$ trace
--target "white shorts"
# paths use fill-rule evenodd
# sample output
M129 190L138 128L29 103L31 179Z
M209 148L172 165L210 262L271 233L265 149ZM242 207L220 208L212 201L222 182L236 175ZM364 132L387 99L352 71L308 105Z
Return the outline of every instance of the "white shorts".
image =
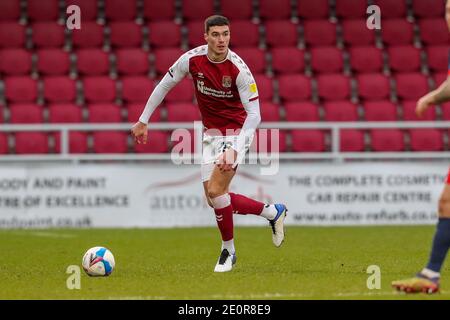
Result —
M208 181L210 178L215 166L215 162L221 154L229 148L236 148L238 135L230 136L212 136L203 134L202 150L202 154L201 171L202 182Z

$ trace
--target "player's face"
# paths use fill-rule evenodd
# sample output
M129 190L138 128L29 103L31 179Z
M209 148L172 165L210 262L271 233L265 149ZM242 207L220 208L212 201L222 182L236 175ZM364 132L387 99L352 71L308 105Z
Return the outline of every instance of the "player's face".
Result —
M207 41L209 49L213 51L217 55L221 55L227 52L230 40L230 33L229 26L211 26L208 32L205 36L205 40Z

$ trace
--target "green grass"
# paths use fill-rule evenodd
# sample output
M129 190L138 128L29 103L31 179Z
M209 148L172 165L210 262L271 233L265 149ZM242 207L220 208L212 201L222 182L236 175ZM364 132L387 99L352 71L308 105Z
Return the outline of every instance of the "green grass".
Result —
M443 265L442 294L429 296L423 294L407 295L395 293L389 285L392 280L411 276L423 267L427 260L434 231L432 226L388 227L288 227L286 241L281 248L275 248L271 242L270 228L257 228L239 227L235 229L235 241L238 259L234 271L222 274L213 273L213 269L219 254L220 242L219 232L216 228L166 229L96 229L0 230L0 299L450 299L450 283L449 264ZM79 265L86 249L100 244L111 249L116 258L116 268L110 277L90 278L81 270L81 290L69 290L66 286L66 268L70 265ZM369 290L365 284L369 276L366 272L368 265L378 265L381 270L381 290Z

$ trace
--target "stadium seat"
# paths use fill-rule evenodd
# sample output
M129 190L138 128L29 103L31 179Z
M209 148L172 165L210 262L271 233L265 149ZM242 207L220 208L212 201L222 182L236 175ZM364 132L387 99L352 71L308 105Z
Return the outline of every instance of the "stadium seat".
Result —
M220 4L221 14L226 17L233 21L233 30L234 28L234 21L243 19L244 20L250 20L253 16L253 7L252 0L220 0ZM239 30L241 29L236 29Z
M16 132L14 135L14 139L15 153L20 155L21 154L47 154L49 150L48 138L48 134L43 132L32 132L28 131L26 132Z
M424 113L421 118L417 117L416 113L415 109L416 111L417 100L408 101L403 101L401 105L401 109L403 114L403 120L406 121L435 121L436 119L436 108L428 108Z
M306 20L304 23L304 38L307 45L314 46L332 46L336 45L336 24L331 22L327 20Z
M318 94L321 99L334 101L339 100L344 100L350 98L350 81L348 77L342 74L320 74L317 78L318 90Z
M155 21L148 24L149 36L148 36L151 48L164 47L180 47L181 43L181 26L171 21Z
M376 30L372 30L367 28L366 21L365 19L352 19L348 20L344 20L342 23L342 30L344 43L349 46L375 46L375 34Z
M311 96L311 79L303 75L296 74L281 75L278 79L279 95L282 100L287 102L294 101L301 101L308 100Z
M398 121L397 112L397 108L395 104L390 101L368 101L363 104L364 114L364 118L368 121Z
M390 87L389 78L381 73L368 73L366 74L360 74L356 76L359 97L363 100L385 100L389 99L391 91Z
M103 50L99 48L88 48L86 49L81 49L76 52L76 68L79 75L83 76L87 75L92 76L107 75L110 70L110 66L109 57L108 53Z
M3 106L0 105L0 125L4 123L4 110Z
M93 102L98 103L111 102L115 100L116 94L116 86L114 81L110 78L106 76L96 76L92 77L87 77L83 79L83 84L84 96L85 100L89 103Z
M396 88L397 95L400 99L404 99L411 100L419 98L428 92L428 83L427 79L423 74L417 73L400 73L395 76Z
M128 20L133 20L136 18L137 10L137 0L129 0L125 1L121 0L104 0L105 12L105 18L111 21Z
M192 103L180 102L176 103L172 101L171 103L167 103L166 107L167 111L167 121L172 122L188 122L197 121L201 120L201 117L198 106Z
M260 39L259 30L259 25L247 20L237 20L232 22L231 30L237 30L240 32L235 32L231 31L231 35L232 34L230 43L232 48L241 47L258 47Z
M0 48L9 48L7 49L24 47L26 35L25 37L25 27L15 22L0 22Z
M265 51L256 47L239 47L232 51L234 51L247 65L253 74L262 73L266 71L266 65Z
M184 52L178 48L160 48L162 49L157 49L153 52L154 54L154 68L157 75L164 75L168 70L179 58Z
M262 122L276 122L280 121L280 115L279 111L280 107L277 104L270 102L265 101L260 103L260 107L261 119Z
M293 23L288 20L270 20L265 23L265 37L266 43L269 47L292 46L297 46L299 42L298 28L297 24Z
M37 81L27 76L12 76L4 79L5 90L4 93L7 100L13 103L35 102L38 94L37 85Z
M80 29L76 29L72 30L72 44L74 48L89 48L102 47L104 42L104 27L92 21L83 22L83 27Z
M254 147L256 147L256 151L260 153L272 153L284 152L287 150L286 139L286 132L281 130L278 131L278 140L272 144L272 138L277 132L269 129L257 129L253 140L250 149L255 151Z
M83 122L82 108L74 104L66 103L60 104L51 104L48 109L48 121L51 123L79 123Z
M37 69L40 74L45 76L48 75L65 75L69 73L70 69L70 60L69 53L60 49L42 49L37 51Z
M343 54L341 50L334 46L323 46L319 47L314 47L310 49L311 57L311 65L313 72L320 73L338 73L342 72L344 63L343 58Z
M175 17L175 1L169 0L171 1L149 0L144 0L144 4L143 11L144 17L150 21L165 20L173 20Z
M364 132L360 130L350 129L342 129L340 132L340 151L345 152L361 152L365 150L365 145Z
M387 19L383 21L383 25L381 31L382 40L385 45L409 45L413 44L414 36L413 24L404 19Z
M352 121L358 121L358 114L357 105L351 102L347 101L331 101L329 102L325 102L323 106L324 107L325 115L324 120L333 122Z
M44 87L44 97L47 102L54 103L72 102L75 101L77 89L76 88L76 82L72 79L68 77L60 76L45 77L43 81Z
M269 77L263 74L253 74L255 80L257 85L258 90L258 94L260 102L263 101L272 101L273 97L273 89L272 78Z
M187 39L188 37L188 44L190 48L193 48L201 45L205 45L206 43L205 39L204 38L204 21L200 21L196 20L197 21L188 21L186 25L188 32Z
M55 22L37 22L32 25L32 41L35 48L48 47L63 47L65 43L65 26L58 24Z
M130 76L121 78L122 86L122 93L121 97L125 102L132 103L138 102L144 105L147 101L154 88L154 84L153 81L146 77L142 76Z
M110 30L110 42L113 47L140 47L142 43L142 37L141 26L136 23L132 21L116 21L109 24Z
M131 123L134 123L138 121L144 109L145 105L145 103L131 103L126 105L127 115L127 121ZM163 107L160 104L154 111L151 116L149 120L149 122L161 122L162 120L161 115L161 111Z
M350 62L351 67L353 71L361 73L366 73L381 72L383 67L383 61L382 50L378 48L371 46L358 46L349 48Z
M406 1L390 0L375 0L373 4L374 4L380 7L380 11L382 12L382 17L387 19L398 18L403 18L407 16L407 8Z
M309 129L307 130L291 130L292 144L292 152L324 152L326 147L325 144L325 133L320 130Z
M428 46L426 49L428 68L433 72L448 72L448 63L449 45L437 45L435 46Z
M447 80L448 76L448 72L439 72L434 74L433 79L435 83L434 88L436 88L440 85L445 81Z
M9 152L8 135L2 132L0 132L0 154L7 154Z
M403 132L398 129L374 129L370 131L371 143L370 143L372 151L379 152L397 152L404 151L405 148Z
M429 18L436 17L440 19L444 18L445 8L445 1L441 0L413 0L412 5L413 13L416 18Z
M128 150L128 143L127 139L128 137L128 133L123 131L97 131L93 133L93 139L94 143L93 145L93 149L95 153L104 153L108 154L119 153L126 153Z
M443 122L444 121L450 121L450 102L446 102L441 104L441 110L442 114L441 114Z
M65 2L67 8L71 5L77 5L82 13L83 28L84 28L84 24L88 21L95 21L97 17L98 11L98 5L97 1L87 0L66 0Z
M317 105L313 103L305 101L306 102L289 102L284 105L286 117L285 115L286 121L298 121L311 122L315 122L319 121L319 109Z
M307 0L298 0L297 7L297 14L300 18L305 19L328 19L329 15L329 5L328 0L317 0L313 1Z
M20 6L20 0L2 0L4 1L0 1L0 21L15 21L19 20L21 11Z
M336 17L344 19L365 18L366 16L366 12L368 4L366 0L336 0L335 8L336 10Z
M32 57L31 52L23 49L5 49L0 51L0 74L9 75L24 75L30 73L32 65Z
M26 124L39 123L43 123L43 110L42 106L35 104L13 104L9 106L10 114L10 124Z
M443 151L444 147L443 136L442 132L436 129L409 129L411 151Z
M59 9L58 0L27 0L27 18L31 21L56 21L59 16Z
M69 148L68 152L71 154L86 153L88 152L88 135L86 132L74 131L69 131ZM61 153L61 133L54 133L53 135L55 143L54 147L55 149L55 153Z
M421 54L419 49L414 47L410 45L401 45L399 46L391 46L387 49L389 64L391 71L396 72L413 72L420 71L421 67Z
M177 154L182 153L180 152L187 153L195 152L196 138L194 130L190 130L182 129L176 129L178 130L168 131L169 137L169 149L173 152Z
M117 105L113 104L102 103L98 104L88 104L88 111L89 115L88 120L91 123L113 123L122 121L121 108Z
M421 19L419 22L420 38L421 42L427 46L430 45L448 45L450 39L449 32L446 22L443 18L432 18L428 19Z
M168 152L168 145L169 133L166 131L153 130L149 130L148 135L148 142L145 144L140 144L134 143L134 151L137 153L164 153Z
M274 20L289 20L291 17L291 0L280 0L276 1L268 0L259 0L259 16L261 19Z
M116 62L117 72L121 75L137 75L148 74L150 69L149 60L149 53L141 49L135 48L130 48L128 49L120 49L116 51Z
M273 72L282 74L289 73L303 73L305 66L304 51L299 49L296 47L275 47L271 50L272 62L272 66Z
M205 17L208 17L214 14L214 3L209 0L182 0L182 13L183 19L188 20L200 20L204 21Z
M192 101L194 97L194 88L192 80L188 79L189 78L185 78L179 82L165 97L165 101L169 103L174 102L192 102Z

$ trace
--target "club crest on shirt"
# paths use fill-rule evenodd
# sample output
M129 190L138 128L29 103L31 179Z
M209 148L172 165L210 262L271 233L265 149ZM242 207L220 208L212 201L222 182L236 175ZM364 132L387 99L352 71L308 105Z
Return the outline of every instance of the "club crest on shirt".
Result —
M222 81L222 83L223 87L227 88L231 87L232 81L232 80L231 76L223 76Z

